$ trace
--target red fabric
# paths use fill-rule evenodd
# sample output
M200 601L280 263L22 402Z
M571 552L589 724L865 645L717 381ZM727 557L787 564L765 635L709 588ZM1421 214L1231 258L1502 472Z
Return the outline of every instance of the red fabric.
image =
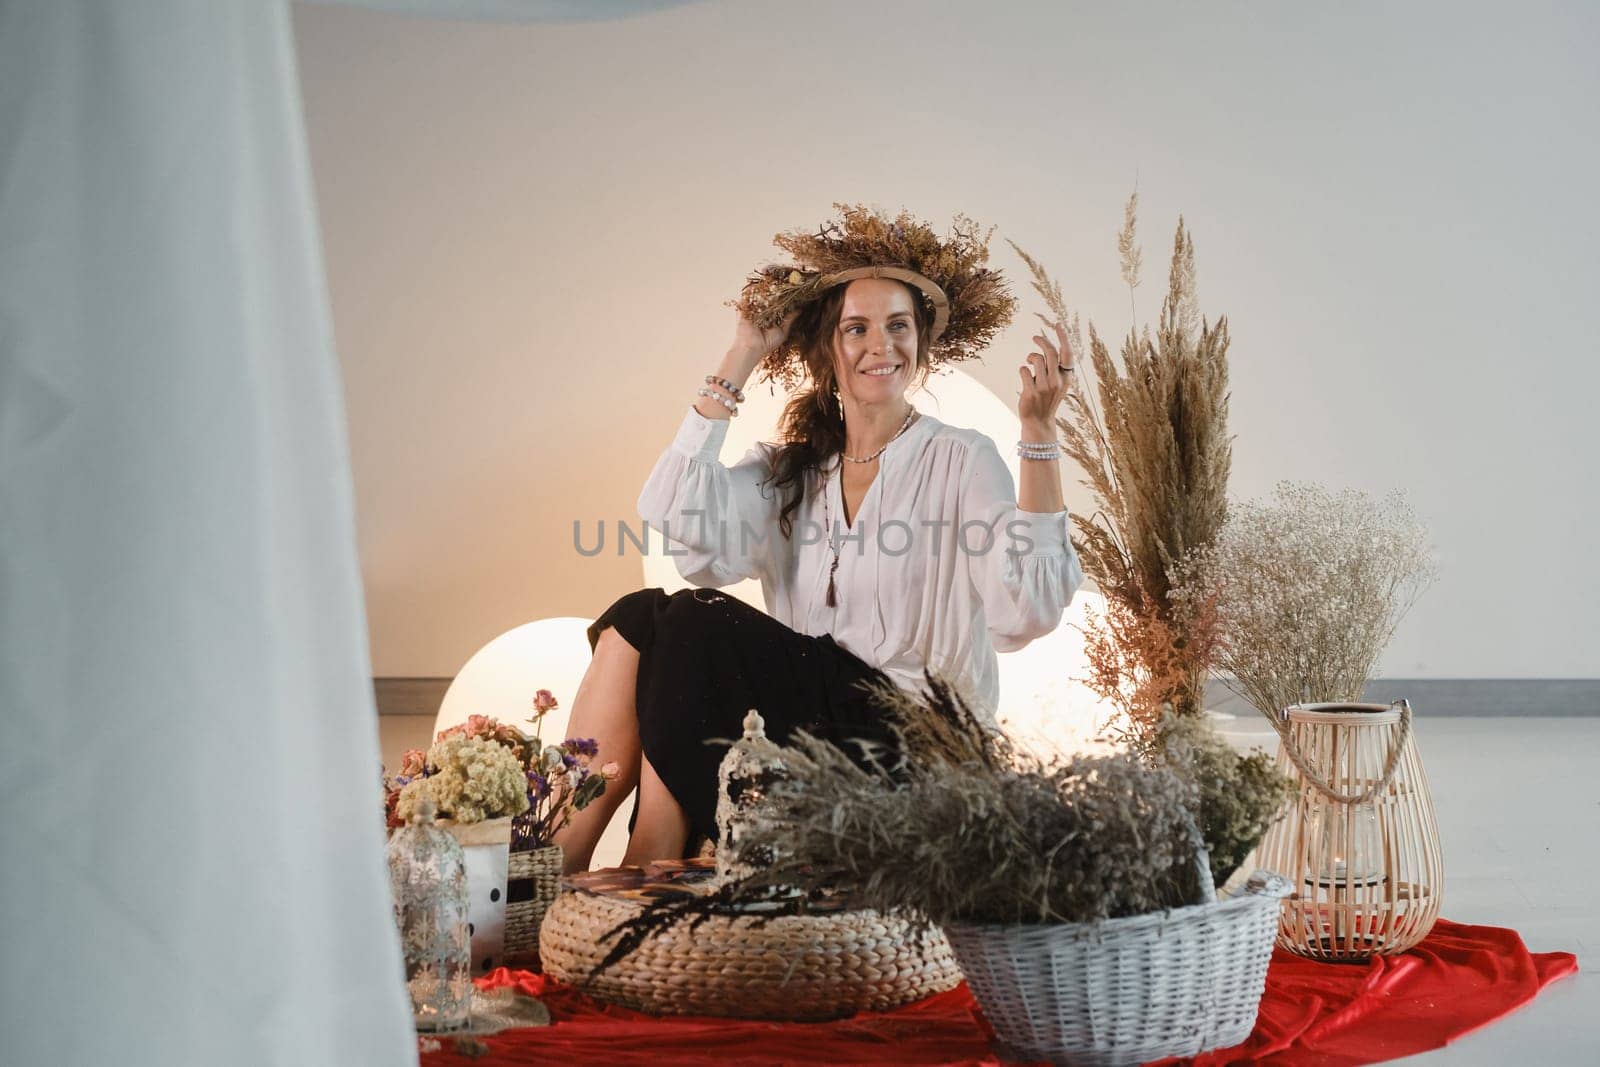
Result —
M1278 952L1274 955L1255 1031L1244 1044L1187 1061L1167 1060L1162 1064L1191 1063L1199 1067L1247 1063L1326 1067L1374 1063L1437 1048L1504 1015L1532 999L1547 983L1577 971L1577 959L1570 953L1530 954L1515 931L1440 921L1424 942L1402 956L1356 965L1316 963ZM490 1054L472 1061L456 1053L447 1039L442 1051L422 1056L425 1067L460 1064L515 1065L597 1062L612 1067L656 1067L663 1064L747 1065L798 1062L838 1064L1003 1065L990 1046L990 1032L965 985L888 1013L865 1013L837 1022L805 1024L652 1016L595 1001L539 975L502 968L479 980L485 988L508 986L541 998L551 1011L553 1026L512 1031L484 1039Z
M1550 982L1578 971L1576 956L1562 952L1530 954L1516 931L1495 927L1463 925L1440 919L1425 940L1401 956L1375 958L1364 964L1322 964L1276 950L1269 970L1267 988L1252 1036L1244 1044L1181 1062L1206 1067L1245 1063L1292 1064L1296 1067L1343 1067L1380 1062L1443 1047L1452 1040L1501 1018L1532 999Z

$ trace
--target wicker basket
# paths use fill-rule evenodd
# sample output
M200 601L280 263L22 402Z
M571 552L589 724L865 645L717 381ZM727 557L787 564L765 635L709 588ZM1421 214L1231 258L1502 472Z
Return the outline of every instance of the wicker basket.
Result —
M572 887L570 883L545 916L541 937L541 952L546 974L571 983L598 998L655 1014L682 1014L782 1020L819 1020L843 1017L862 1010L885 1010L956 987L962 977L945 939L935 928L917 936L905 922L867 911L781 916L761 922L746 916L712 917L690 930L685 922L649 937L636 950L592 980L588 977L611 946L602 937L642 908L640 901Z
M508 953L531 954L537 957L541 924L548 909L559 893L563 855L561 847L553 845L527 851L514 851L509 854L505 935L505 948Z
M1290 892L1288 880L1258 871L1239 896L1216 902L1089 924L1019 925L949 924L944 931L973 993L1002 1042L1019 1058L1097 1065L1137 1064L1170 1056L1188 1056L1241 1043L1253 1030L1278 925L1279 900Z

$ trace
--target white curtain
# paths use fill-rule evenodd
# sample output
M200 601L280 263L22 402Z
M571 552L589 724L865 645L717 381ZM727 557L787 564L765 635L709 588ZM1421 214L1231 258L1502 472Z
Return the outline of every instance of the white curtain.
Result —
M0 0L0 746L0 1060L20 1064L403 1064L415 1059L389 903L378 808L379 770L339 375L332 344L287 6L282 0ZM410 1L380 8L514 18L572 17L574 4ZM657 5L610 5L607 15Z

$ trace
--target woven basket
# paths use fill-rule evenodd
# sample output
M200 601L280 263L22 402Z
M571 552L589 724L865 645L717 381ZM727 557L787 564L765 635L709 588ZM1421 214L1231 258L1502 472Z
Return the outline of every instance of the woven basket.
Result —
M1003 1044L1017 1057L1096 1066L1135 1064L1171 1056L1188 1056L1241 1043L1253 1030L1278 925L1279 901L1291 891L1288 881L1259 871L1239 896L1211 903L1088 924L1020 925L949 924L944 931L973 993Z
M505 938L505 948L508 953L532 954L537 957L541 924L548 909L559 893L563 855L561 847L553 845L527 851L514 851L509 854Z
M712 917L690 931L684 922L651 936L633 952L591 981L587 978L611 946L601 938L640 910L640 902L568 887L545 915L540 948L546 974L578 986L591 996L655 1014L680 1014L804 1021L838 1018L863 1010L886 1010L955 987L962 979L945 938L934 928L919 936L906 923L869 910L773 918L761 923L744 916Z

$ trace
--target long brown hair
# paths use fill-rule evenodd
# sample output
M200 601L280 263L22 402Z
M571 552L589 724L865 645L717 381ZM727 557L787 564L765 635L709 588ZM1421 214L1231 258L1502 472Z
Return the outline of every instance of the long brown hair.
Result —
M786 495L778 521L784 538L792 538L794 515L802 501L809 472L821 474L825 461L845 447L845 424L834 371L835 339L848 284L836 286L800 312L790 330L799 342L811 384L790 398L779 423L782 442L776 451L771 475L762 484L771 484ZM930 368L932 314L921 294L910 286L898 281L910 293L917 339L916 369L918 383L925 381Z

